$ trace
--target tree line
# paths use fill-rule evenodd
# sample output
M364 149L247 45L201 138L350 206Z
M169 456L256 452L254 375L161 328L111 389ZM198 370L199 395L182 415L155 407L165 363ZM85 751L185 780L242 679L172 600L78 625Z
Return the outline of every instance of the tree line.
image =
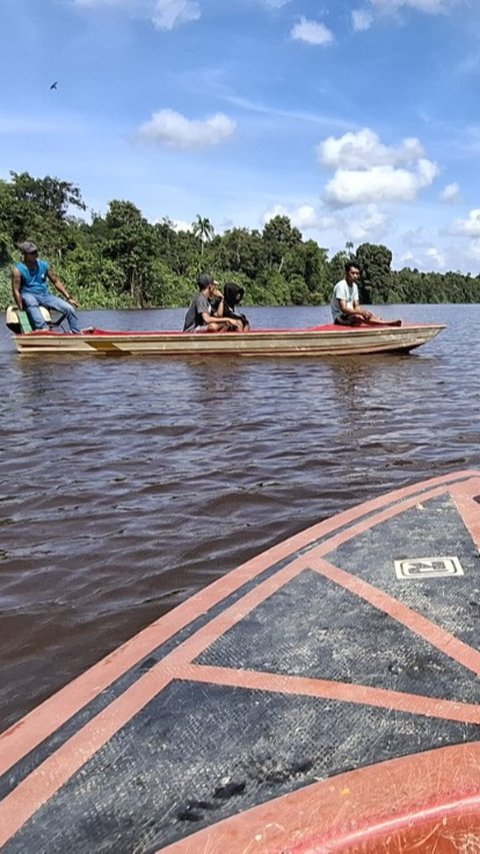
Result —
M351 242L329 259L327 250L313 240L305 240L287 216L275 216L261 230L236 227L217 235L208 217L198 215L189 230L177 230L172 220L165 216L160 222L150 223L132 202L118 199L110 201L105 215L93 212L86 216L87 207L77 185L48 176L37 179L26 172L18 173L11 171L9 180L0 180L0 301L3 308L11 302L10 269L13 262L19 259L18 244L25 239L32 239L84 308L175 307L186 305L195 289L195 280L200 271L212 272L220 282L234 281L245 288L247 305L321 305L329 302L333 285L343 276L345 261L355 258L362 268L361 301L367 304L404 303L478 302L480 290L480 276L451 272L441 274L406 268L396 271L391 269L392 253L386 246L364 243L355 248Z

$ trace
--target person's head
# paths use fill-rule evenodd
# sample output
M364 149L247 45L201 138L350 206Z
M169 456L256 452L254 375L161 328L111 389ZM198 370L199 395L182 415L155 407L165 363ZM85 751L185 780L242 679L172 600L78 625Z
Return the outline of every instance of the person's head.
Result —
M350 261L345 264L345 275L346 281L350 284L358 282L361 276L361 270L358 262Z
M35 260L38 255L38 250L36 245L31 241L27 240L19 244L19 249L23 256L25 260L30 261Z
M214 281L213 277L209 274L200 274L197 280L197 284L200 291L205 292L212 292L217 283Z
M224 290L224 294L225 302L233 309L240 303L243 298L244 294L244 288L240 286L233 282L225 283Z

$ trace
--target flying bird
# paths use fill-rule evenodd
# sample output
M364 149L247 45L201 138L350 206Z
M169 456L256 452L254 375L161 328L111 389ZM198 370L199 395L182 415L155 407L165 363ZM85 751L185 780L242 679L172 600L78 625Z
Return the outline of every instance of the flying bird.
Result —
M50 90L57 89L57 87L58 81L54 81L50 86Z

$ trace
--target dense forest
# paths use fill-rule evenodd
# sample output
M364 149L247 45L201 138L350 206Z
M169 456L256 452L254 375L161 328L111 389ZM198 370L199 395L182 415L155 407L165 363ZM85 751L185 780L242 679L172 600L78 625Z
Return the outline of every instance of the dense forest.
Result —
M403 303L478 302L480 292L480 278L455 272L443 274L421 272L407 268L397 271L391 269L392 253L386 246L367 243L355 247L349 243L329 260L327 250L312 240L304 240L301 233L286 216L276 216L260 230L233 227L218 236L208 218L198 214L190 230L178 231L167 217L152 225L132 202L121 200L111 200L105 215L89 212L78 187L69 182L49 177L35 178L27 173L10 172L10 181L0 180L0 300L3 308L11 302L10 271L12 262L19 259L18 243L26 239L32 239L84 308L172 307L186 305L195 289L195 281L199 271L212 272L220 282L234 281L246 288L246 305L318 305L330 302L332 285L343 276L345 261L354 257L362 267L361 300L368 304Z

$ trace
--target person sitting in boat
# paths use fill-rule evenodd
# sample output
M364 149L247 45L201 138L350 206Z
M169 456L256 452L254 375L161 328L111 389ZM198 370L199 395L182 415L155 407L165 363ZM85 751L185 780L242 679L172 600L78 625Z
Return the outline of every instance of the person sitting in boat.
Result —
M345 325L359 325L363 324L371 325L401 326L401 320L388 320L378 316L368 310L360 306L358 287L357 283L362 275L358 263L350 261L345 264L345 277L335 285L332 296L331 305L331 310L334 324Z
M11 273L12 291L16 304L20 310L25 309L34 330L47 330L49 327L40 309L42 307L58 311L65 315L71 332L75 334L83 334L74 308L79 305L68 293L62 282L46 261L39 259L37 246L32 242L27 240L20 244L19 248L23 256L23 262L15 263ZM50 293L47 284L47 279L52 283L65 299Z
M223 291L223 316L235 319L240 320L242 324L242 331L249 331L250 325L248 320L245 314L241 313L237 310L239 305L243 298L245 292L244 288L232 282L225 284ZM220 299L211 299L215 314L220 303Z
M243 327L242 321L233 317L224 316L225 299L219 288L218 284L211 275L201 274L197 281L199 292L192 300L186 314L183 331L188 332L204 331L211 332L242 331ZM218 306L215 313L210 299L218 297Z

